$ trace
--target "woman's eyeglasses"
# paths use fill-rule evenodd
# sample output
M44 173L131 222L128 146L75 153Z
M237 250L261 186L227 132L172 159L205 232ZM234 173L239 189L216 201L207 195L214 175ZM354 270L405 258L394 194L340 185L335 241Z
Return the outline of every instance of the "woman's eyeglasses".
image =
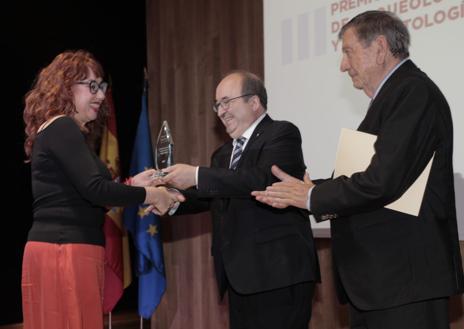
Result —
M75 83L77 84L88 85L89 87L89 89L92 94L96 94L97 93L99 89L105 94L108 88L108 83L104 81L102 81L99 83L95 80L92 80L88 81L79 81Z

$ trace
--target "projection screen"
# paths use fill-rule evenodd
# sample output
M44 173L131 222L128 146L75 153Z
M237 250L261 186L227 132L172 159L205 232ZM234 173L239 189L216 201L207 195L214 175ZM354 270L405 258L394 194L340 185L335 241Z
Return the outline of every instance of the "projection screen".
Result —
M265 81L269 96L269 114L275 119L291 121L299 127L302 135L305 161L312 178L325 178L330 176L333 169L340 128L356 129L366 112L369 100L363 91L353 88L350 78L340 71L341 43L338 39L338 33L342 25L355 15L366 10L381 9L392 11L398 14L408 27L411 34L412 43L410 51L412 60L435 81L446 97L451 107L454 124L454 163L456 199L460 237L464 241L464 82L464 0L347 0L335 1L313 0L264 0ZM329 237L329 221L318 224L313 221L313 229L316 236Z

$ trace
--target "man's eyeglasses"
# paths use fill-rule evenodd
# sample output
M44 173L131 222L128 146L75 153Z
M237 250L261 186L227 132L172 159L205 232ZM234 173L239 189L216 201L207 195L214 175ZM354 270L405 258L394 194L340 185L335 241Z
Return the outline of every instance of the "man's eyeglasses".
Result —
M103 81L99 83L98 82L94 80L89 80L91 81L79 81L75 83L77 84L88 85L89 87L89 89L92 94L96 94L97 93L99 89L105 94L108 88L108 83L104 81Z
M237 99L244 97L251 96L255 95L253 94L246 94L235 97L226 99L219 101L213 105L213 111L217 113L221 107L225 110L227 110L230 106L230 102Z

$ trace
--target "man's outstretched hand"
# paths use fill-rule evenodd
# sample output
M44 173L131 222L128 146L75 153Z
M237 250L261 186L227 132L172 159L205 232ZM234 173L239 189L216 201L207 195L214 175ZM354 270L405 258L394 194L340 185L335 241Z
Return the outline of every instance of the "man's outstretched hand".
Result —
M280 169L278 166L274 165L271 169L274 176L281 180L280 182L275 182L272 186L268 186L265 191L254 191L251 193L255 198L257 200L273 207L282 209L289 206L293 206L307 210L308 192L314 185L310 178L308 173L305 173L304 180L300 180L294 177L289 175Z

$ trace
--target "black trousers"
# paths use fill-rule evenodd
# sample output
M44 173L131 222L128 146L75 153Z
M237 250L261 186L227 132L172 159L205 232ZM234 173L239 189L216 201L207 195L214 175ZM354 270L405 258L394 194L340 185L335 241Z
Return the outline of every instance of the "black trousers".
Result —
M412 303L384 310L364 311L358 310L351 304L349 305L350 317L350 328L353 329L449 329L448 298L435 299Z
M314 294L315 282L306 282L287 287L269 291L248 295L239 294L229 286L228 290L229 300L230 329L308 329L309 323L311 316L312 299Z

